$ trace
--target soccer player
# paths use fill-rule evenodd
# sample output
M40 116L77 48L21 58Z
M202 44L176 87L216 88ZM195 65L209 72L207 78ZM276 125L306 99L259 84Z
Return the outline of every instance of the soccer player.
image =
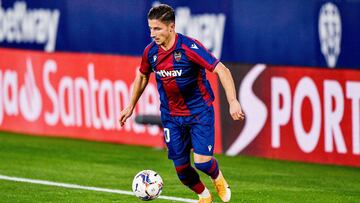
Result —
M164 129L164 136L168 149L168 158L173 161L178 176L182 183L199 195L199 203L212 202L213 198L209 191L201 181L197 172L190 164L190 151L194 149L194 164L197 169L209 175L216 188L218 194L224 203L231 199L231 190L219 168L218 161L213 157L214 145L214 112L212 104L214 97L212 90L206 76L206 70L217 74L225 90L227 99L230 107L229 112L234 120L243 120L245 116L237 99L233 80L230 71L199 42L181 34L175 32L175 16L173 8L163 3L150 9L148 16L148 23L153 41L146 47L143 53L140 69L135 79L130 104L121 112L119 120L121 127L131 115L137 102L148 82L151 72L155 73L161 104L160 108L162 121Z

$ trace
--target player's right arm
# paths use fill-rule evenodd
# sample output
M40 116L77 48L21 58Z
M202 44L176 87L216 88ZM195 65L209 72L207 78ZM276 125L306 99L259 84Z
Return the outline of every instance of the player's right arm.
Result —
M129 105L121 111L119 121L121 126L123 126L126 121L132 114L137 102L139 99L144 90L148 83L150 75L146 75L138 71L138 72L134 81L134 85L133 89L132 94Z
M139 71L138 71L134 81L134 85L133 87L132 94L129 105L121 111L119 121L121 126L123 126L127 119L131 116L136 105L140 97L148 83L151 71L152 71L148 58L148 55L151 45L150 43L145 49L143 54L141 63Z

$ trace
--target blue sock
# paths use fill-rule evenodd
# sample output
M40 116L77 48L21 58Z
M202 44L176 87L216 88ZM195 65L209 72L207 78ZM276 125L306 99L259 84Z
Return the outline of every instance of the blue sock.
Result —
M205 187L203 183L201 181L199 175L196 171L191 165L190 163L190 159L186 159L182 158L184 159L173 160L176 170L178 177L182 183L198 194L202 193L204 191Z
M202 163L195 163L195 167L199 170L210 176L211 176L212 179L216 179L218 177L219 173L219 169L217 160L214 158L213 157L210 161Z

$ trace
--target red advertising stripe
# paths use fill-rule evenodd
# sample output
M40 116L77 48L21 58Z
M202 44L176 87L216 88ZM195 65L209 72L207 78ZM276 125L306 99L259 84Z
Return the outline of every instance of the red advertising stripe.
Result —
M139 57L93 55L95 54L82 54L60 53L51 54L38 52L20 51L0 49L0 81L2 92L0 115L1 130L48 136L61 136L103 141L152 146L163 146L161 131L158 127L138 125L130 118L123 129L119 126L118 121L119 113L129 101L131 90L131 85L140 61ZM139 102L135 114L159 114L159 102L155 84L152 79Z
M280 91L277 95L273 95L272 98L278 97L287 98L289 104L288 109L278 108L272 108L272 120L271 129L278 128L278 134L272 134L272 140L278 139L279 145L275 147L271 153L278 157L294 159L295 158L300 158L300 160L324 163L330 163L360 166L360 149L359 128L360 124L359 120L360 78L360 72L352 70L338 70L285 67L271 67L272 76L271 87L272 94L279 85L274 78L282 79L287 82L290 90L290 94ZM282 119L277 117L279 111L286 112L283 114L289 116L288 122L280 122L275 121ZM272 107L277 105L273 100L270 102ZM284 68L288 70L284 72Z
M340 70L300 67L281 67L261 65L254 65L247 73L242 72L242 81L238 83L240 98L243 109L247 115L245 125L237 132L231 132L235 137L228 137L233 141L227 147L226 152L231 155L242 153L258 156L290 160L356 166L360 166L360 86L360 72L353 70Z
M69 53L50 53L5 49L0 49L0 130L46 136L58 136L119 143L163 147L162 129L156 126L148 126L136 124L133 119L136 114L154 114L159 115L159 98L155 81L153 76L138 103L133 116L127 122L124 127L120 127L118 121L120 111L128 104L131 95L132 83L141 61L140 57ZM221 152L221 144L215 151ZM216 86L217 81L212 79ZM218 141L220 135L218 131Z

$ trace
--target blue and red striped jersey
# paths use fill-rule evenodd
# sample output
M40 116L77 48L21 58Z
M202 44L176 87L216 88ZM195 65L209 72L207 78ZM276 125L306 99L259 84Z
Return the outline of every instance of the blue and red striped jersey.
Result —
M209 108L214 100L214 95L209 82L206 77L206 73L205 69L212 72L218 63L219 61L199 42L181 34L177 33L175 42L172 48L166 51L154 42L150 43L145 49L143 54L140 68L140 72L147 75L154 71L155 74L161 103L160 110L161 112L176 116L187 116L196 114Z

